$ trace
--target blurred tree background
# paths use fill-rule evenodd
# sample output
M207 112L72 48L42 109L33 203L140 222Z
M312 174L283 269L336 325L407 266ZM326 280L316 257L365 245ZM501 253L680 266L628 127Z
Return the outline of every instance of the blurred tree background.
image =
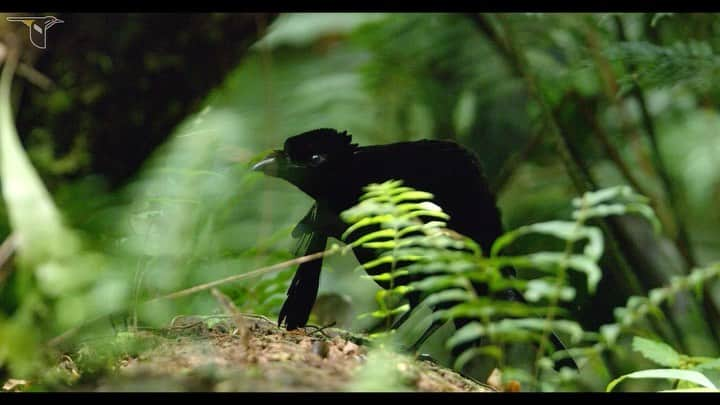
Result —
M583 290L584 280L571 280L580 293L570 310L587 331L614 321L614 309L699 267L709 266L720 259L720 118L716 107L720 97L720 15L710 14L639 13L635 14L468 14L302 13L271 15L57 15L66 22L50 30L47 51L28 46L25 26L0 20L0 57L5 67L17 51L21 58L8 100L22 145L72 238L50 233L58 249L49 253L33 253L33 239L16 243L17 234L31 234L14 219L29 207L12 203L8 184L19 175L3 140L3 198L0 233L6 240L0 250L0 378L30 375L44 354L36 348L59 336L67 349L82 336L106 333L118 322L126 327L166 325L176 314L210 314L217 308L208 291L147 304L151 298L294 258L291 230L311 205L311 199L287 183L248 171L252 159L295 134L324 126L348 131L360 146L430 138L454 140L477 152L497 195L506 228L570 216L570 200L586 191L626 184L650 199L663 227L660 236L644 221L624 217L600 222L608 246L602 261L603 276L596 295ZM720 286L709 280L697 291L681 291L635 331L635 335L655 338L690 356L720 356ZM373 322L356 316L374 309L376 285L352 270L358 263L346 256L327 259L321 280L320 296L345 296L350 304L352 330L365 330ZM219 286L244 311L275 317L284 298L292 268ZM605 360L607 368L577 389L603 389L610 379L651 364L630 349L627 335ZM449 324L426 343L425 349L442 362L449 356L443 344L453 329ZM524 239L524 249L548 250L546 239ZM62 336L82 324L82 333ZM628 388L656 389L639 383ZM0 125L5 140L10 129Z

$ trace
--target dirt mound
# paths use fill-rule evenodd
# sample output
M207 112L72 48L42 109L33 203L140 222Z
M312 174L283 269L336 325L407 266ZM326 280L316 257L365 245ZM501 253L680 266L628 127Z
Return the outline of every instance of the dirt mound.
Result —
M295 331L280 329L273 322L261 317L244 316L234 322L229 319L213 323L202 317L177 317L166 331L143 332L156 341L152 348L134 357L124 359L114 375L106 377L95 389L102 391L339 391L364 390L373 385L364 384L361 379L391 373L395 379L395 385L387 385L383 389L414 391L492 391L492 389L476 383L452 371L431 363L392 353L383 353L385 371L368 370L370 356L364 338L338 329L317 330L310 327Z

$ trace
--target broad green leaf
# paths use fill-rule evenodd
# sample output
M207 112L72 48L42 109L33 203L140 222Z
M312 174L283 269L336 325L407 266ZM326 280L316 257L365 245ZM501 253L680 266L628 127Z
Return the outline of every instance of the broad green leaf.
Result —
M628 378L633 379L659 379L680 380L689 382L700 386L709 389L717 390L717 388L704 374L691 370L669 369L650 369L627 374L615 379L609 383L606 389L606 393L612 391L616 385Z
M634 337L633 339L632 346L633 350L641 353L646 358L660 365L668 367L679 367L681 362L681 356L673 349L669 345L640 337Z

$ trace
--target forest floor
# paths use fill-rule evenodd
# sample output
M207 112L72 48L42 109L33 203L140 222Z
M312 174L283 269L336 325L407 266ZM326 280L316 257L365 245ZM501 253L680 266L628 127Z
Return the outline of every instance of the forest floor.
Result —
M320 330L309 327L294 331L285 331L264 316L236 315L223 317L181 316L175 318L167 328L125 332L125 341L142 342L139 349L117 352L118 341L116 336L112 342L116 354L112 359L112 371L102 373L96 378L83 378L89 360L101 357L98 344L86 347L73 356L64 356L63 369L76 377L76 383L70 385L69 390L94 391L261 391L364 391L374 390L446 392L453 391L495 391L493 387L470 380L455 372L428 361L385 351L381 360L372 361L375 351L367 347L365 338L339 329L329 328Z

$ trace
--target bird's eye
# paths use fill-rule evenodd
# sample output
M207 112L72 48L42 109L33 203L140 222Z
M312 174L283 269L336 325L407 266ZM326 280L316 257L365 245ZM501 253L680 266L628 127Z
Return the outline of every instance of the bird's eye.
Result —
M321 163L324 162L325 158L325 156L320 154L313 154L310 159L311 163L316 164L316 165Z

